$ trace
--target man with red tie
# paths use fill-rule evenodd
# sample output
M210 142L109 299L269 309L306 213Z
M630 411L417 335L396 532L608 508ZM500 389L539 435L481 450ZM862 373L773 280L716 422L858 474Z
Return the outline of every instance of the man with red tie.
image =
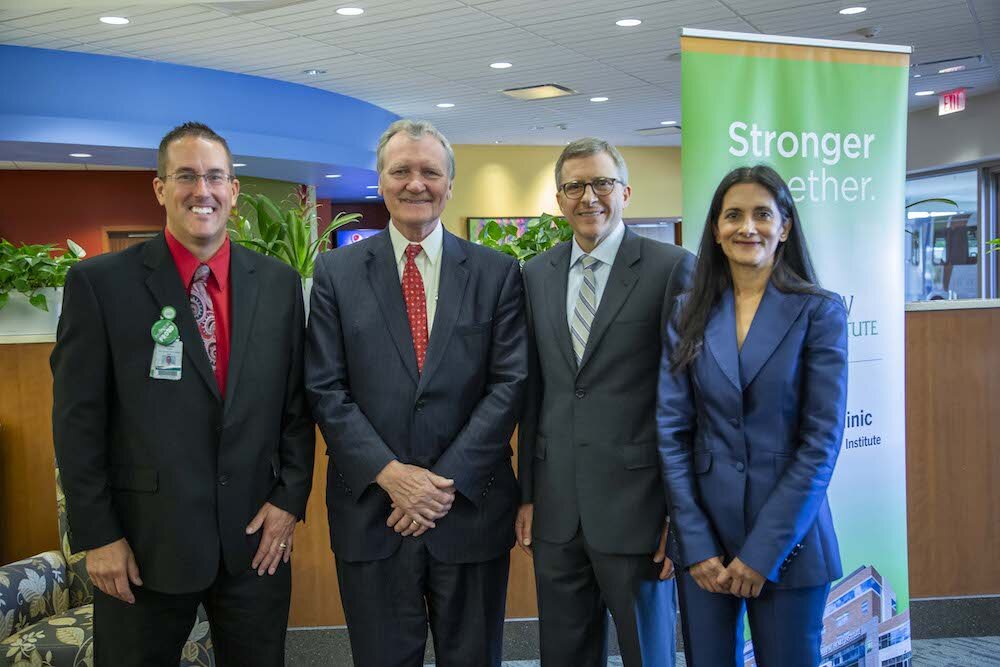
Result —
M527 368L520 270L515 259L458 238L444 229L440 217L450 194L455 171L453 151L444 136L428 123L400 119L386 130L377 147L378 186L391 216L387 231L320 256L315 269L306 351L306 383L309 401L330 453L327 498L332 544L355 664L364 667L406 667L422 665L428 625L433 635L437 665L446 666L499 666L513 520L518 496L509 443L521 402Z
M53 437L66 496L72 548L87 551L87 570L96 588L94 603L95 659L98 666L177 664L200 603L208 610L217 665L284 666L284 642L290 599L290 556L295 524L304 514L312 477L314 436L303 389L304 314L300 279L289 266L230 243L225 225L240 188L232 173L232 156L224 139L202 123L185 123L167 134L160 143L154 193L166 212L166 231L146 243L79 263L67 275L62 316L51 361L54 379Z

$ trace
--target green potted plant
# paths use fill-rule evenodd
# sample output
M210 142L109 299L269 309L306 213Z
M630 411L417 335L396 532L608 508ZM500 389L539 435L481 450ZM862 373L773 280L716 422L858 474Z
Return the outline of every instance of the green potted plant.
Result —
M68 269L86 255L85 251L72 240L67 239L68 250L58 253L61 249L53 244L15 245L4 239L0 239L0 335L44 335L54 333L61 304L61 291Z
M543 213L539 218L528 223L523 233L518 237L518 227L513 224L501 224L495 220L487 220L477 240L483 245L515 257L522 265L530 259L563 241L567 241L572 238L572 229L564 217Z
M233 207L228 225L230 237L232 241L262 254L274 257L288 264L297 271L306 286L312 276L317 255L330 248L330 237L336 229L362 218L360 213L338 213L324 232L314 240L310 232L316 220L316 206L310 204L304 195L291 195L282 202L277 203L264 194L240 193L237 207Z

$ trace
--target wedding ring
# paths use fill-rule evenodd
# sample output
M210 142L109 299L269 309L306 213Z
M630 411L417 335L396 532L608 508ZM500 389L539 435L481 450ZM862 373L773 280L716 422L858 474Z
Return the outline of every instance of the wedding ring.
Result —
M417 527L420 525L414 520L412 521L411 522L411 527Z
M279 542L278 548L282 550L287 548L287 544L283 542L281 542L280 544Z

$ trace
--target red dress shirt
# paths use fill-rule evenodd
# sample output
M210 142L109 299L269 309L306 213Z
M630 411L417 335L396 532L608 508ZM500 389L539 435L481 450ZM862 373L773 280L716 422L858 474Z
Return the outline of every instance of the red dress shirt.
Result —
M206 283L206 290L213 303L216 327L216 366L215 373L220 395L225 396L230 349L230 286L229 281L230 259L230 241L227 235L222 246L206 263L210 270L210 275ZM185 289L189 294L194 273L202 262L172 236L169 230L164 230L167 244ZM188 304L175 304L178 308L182 307L189 308ZM184 341L185 345L195 343Z

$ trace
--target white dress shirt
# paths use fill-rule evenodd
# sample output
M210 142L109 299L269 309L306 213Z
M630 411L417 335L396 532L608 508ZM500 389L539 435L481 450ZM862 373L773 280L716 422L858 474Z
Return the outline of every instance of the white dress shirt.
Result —
M443 239L442 223L438 220L432 232L420 242L423 250L413 260L421 276L425 292L427 324L429 340L434 321L440 276ZM411 243L396 227L390 219L389 228L389 233L397 266L399 278L401 283L406 262L405 250Z
M571 328L574 316L574 311L580 289L583 283L583 268L581 258L586 254L600 261L593 265L595 283L596 306L599 307L610 272L624 236L625 226L624 221L619 221L614 230L599 244L590 253L586 253L578 244L575 235L572 241L566 297L567 311L567 323Z

